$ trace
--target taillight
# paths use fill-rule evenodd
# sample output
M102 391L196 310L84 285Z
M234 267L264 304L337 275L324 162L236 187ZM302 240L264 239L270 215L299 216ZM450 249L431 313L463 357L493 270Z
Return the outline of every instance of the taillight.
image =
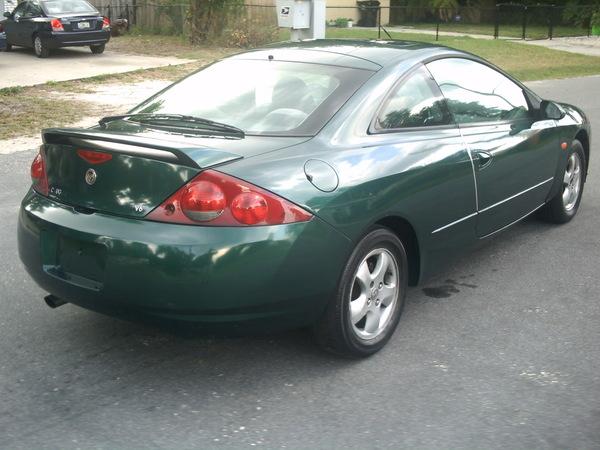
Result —
M99 164L103 163L112 159L112 154L108 153L89 150L85 150L79 149L81 150L77 150L77 154L83 159L90 164Z
M43 195L48 195L48 182L44 159L43 155L43 151L41 148L40 151L36 156L32 162L30 171L33 184L33 189L39 193Z
M149 214L147 218L155 221L212 226L235 226L272 225L307 221L313 218L311 214L294 204L265 190L237 178L212 170L206 170L189 182Z
M107 17L103 17L103 20L102 29L105 30L110 28L110 19Z
M53 32L54 31L64 31L64 28L60 20L58 19L52 19L50 23Z

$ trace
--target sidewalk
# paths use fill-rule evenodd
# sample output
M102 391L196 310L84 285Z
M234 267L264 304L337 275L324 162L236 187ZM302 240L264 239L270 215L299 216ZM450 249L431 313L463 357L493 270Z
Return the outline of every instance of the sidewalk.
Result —
M570 37L554 38L551 40L545 40L525 41L526 44L541 46L557 50L561 50L576 53L592 56L596 56L600 57L600 36L591 36L589 37Z

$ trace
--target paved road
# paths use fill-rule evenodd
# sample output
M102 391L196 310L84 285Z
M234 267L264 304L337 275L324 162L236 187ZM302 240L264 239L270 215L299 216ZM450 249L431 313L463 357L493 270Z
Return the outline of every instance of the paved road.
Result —
M301 331L267 338L221 339L181 338L156 329L97 315L69 305L51 311L41 301L43 293L28 279L16 256L15 232L17 205L27 187L28 167L33 151L0 156L0 448L12 449L289 448L312 449L323 448L478 448L495 449L518 448L600 448L600 267L599 147L596 143L589 181L578 217L568 225L558 227L527 220L485 244L428 283L429 292L452 294L444 298L429 297L421 288L413 288L398 331L384 351L365 361L345 361L319 352ZM585 106L596 129L600 129L599 76L580 80L533 83L539 93Z
M182 64L191 61L172 57L158 57L131 55L115 52L111 52L109 42L106 52L100 55L93 55L88 47L59 49L53 52L50 58L42 59L36 57L32 49L28 49L16 47L10 52L0 52L0 88L41 84L50 81L62 81L90 77L100 75L126 72L136 70L171 65Z

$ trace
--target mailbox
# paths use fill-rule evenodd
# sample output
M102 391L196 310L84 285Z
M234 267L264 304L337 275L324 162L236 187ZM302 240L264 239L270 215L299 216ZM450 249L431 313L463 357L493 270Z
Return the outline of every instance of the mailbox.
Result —
M279 27L289 28L298 30L301 29L309 29L311 22L311 0L277 0L276 4L278 24Z

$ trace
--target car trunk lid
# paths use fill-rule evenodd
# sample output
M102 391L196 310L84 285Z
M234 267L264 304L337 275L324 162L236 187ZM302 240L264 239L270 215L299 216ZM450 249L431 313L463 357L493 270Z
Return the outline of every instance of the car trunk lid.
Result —
M167 135L159 137L151 133L130 134L94 129L48 129L43 132L44 145L42 149L48 181L48 196L59 202L71 205L83 213L103 212L127 217L140 218L145 216L169 196L202 170L257 154L256 146L260 147L262 152L288 146L296 141L289 138L271 140L269 146L264 138L254 142L250 139L226 139L206 138L187 139L181 136ZM103 161L96 161L98 155L106 155Z

